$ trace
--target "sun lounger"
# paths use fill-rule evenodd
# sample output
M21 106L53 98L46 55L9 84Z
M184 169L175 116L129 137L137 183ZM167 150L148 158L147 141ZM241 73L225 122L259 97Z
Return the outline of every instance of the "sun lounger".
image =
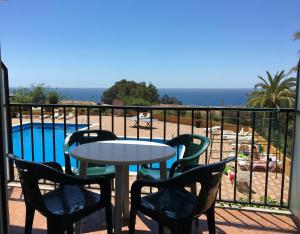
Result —
M57 113L54 113L54 117L56 120L59 116L59 113L55 112Z
M274 171L276 168L278 161L278 159L276 162L276 156L270 156L269 159L269 163L267 163L267 156L264 156L257 160L254 159L252 163L252 170L256 170L260 171L261 170L266 170L268 164L269 169L270 171ZM243 169L244 170L250 170L251 164L251 160L247 159L239 159L238 162L239 167Z
M66 119L72 119L74 117L73 113L70 112L68 115L67 117L66 115Z

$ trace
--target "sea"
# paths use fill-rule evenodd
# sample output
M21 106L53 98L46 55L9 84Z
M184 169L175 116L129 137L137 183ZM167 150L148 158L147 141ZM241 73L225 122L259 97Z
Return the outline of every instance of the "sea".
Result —
M160 96L167 95L171 97L175 97L185 105L208 106L244 106L246 102L247 98L247 94L253 90L251 89L214 89L192 88L159 88L158 91ZM93 101L98 103L101 99L102 93L107 89L103 88L56 88L57 92L65 99L70 100Z
M253 89L248 88L238 89L226 89L220 88L216 89L200 88L158 88L159 96L167 95L171 97L175 97L185 105L202 106L243 106L246 104L247 96ZM52 88L56 90L63 99L67 100L88 101L92 101L97 103L101 102L101 97L106 88ZM17 88L11 88L10 92L13 93Z

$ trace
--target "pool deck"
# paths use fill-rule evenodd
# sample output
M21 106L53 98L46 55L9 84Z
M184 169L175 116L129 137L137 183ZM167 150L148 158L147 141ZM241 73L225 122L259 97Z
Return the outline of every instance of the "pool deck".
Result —
M226 158L230 153L235 152L227 141L224 141L222 147L222 155L220 152L221 147L221 143L213 143L211 150L209 149L207 154L203 155L200 160L200 163L205 163L206 158L210 162L218 161L221 154L222 158ZM282 173L277 173L269 171L268 178L268 196L272 199L280 200L281 185L282 181ZM264 196L265 190L265 186L266 172L254 172L253 174L253 183L252 188L254 192L252 196L253 201L257 202L261 202L261 198ZM175 123L166 122L166 139L177 136L177 134L191 133L192 129L190 125L179 124L179 129L177 128L177 124ZM227 176L223 176L222 183L222 198L226 200L233 200L234 194L234 189L233 185ZM152 130L152 138L164 138L164 121L154 120ZM119 136L124 136L124 117L114 116L114 133ZM128 118L126 120L126 135L129 137L137 137L137 129L135 126L135 121ZM102 116L102 129L112 131L111 127L112 125L112 116ZM150 128L144 127L142 122L138 133L141 138L150 138ZM284 174L284 187L283 202L287 202L288 198L289 177ZM90 123L92 129L99 129L99 117L90 115ZM243 200L248 199L247 189L241 192L237 191L236 196L236 200ZM87 119L86 115L80 115L78 118L78 124L87 124ZM205 135L204 128L193 128L195 134L200 134ZM12 118L12 125L17 125L20 123L18 118ZM66 123L75 123L75 118L67 119ZM63 119L55 119L55 123L63 123ZM34 118L33 121L39 123L41 122L41 118ZM46 118L44 123L52 122L52 118ZM23 118L23 123L29 122L29 119Z

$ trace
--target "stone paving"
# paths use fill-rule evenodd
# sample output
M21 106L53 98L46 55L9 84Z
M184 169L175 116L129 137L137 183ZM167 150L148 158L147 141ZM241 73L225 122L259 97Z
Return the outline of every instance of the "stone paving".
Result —
M217 233L250 233L248 234L257 233L299 233L299 230L289 214L282 214L257 211L251 211L223 208L216 208L216 227ZM15 187L11 187L8 189L9 195L9 200L10 234L24 234L25 212L24 198L20 188ZM105 229L105 221L104 210L101 210L85 218L83 222L83 233L103 234L107 233ZM150 218L140 214L137 216L136 233L139 234L158 233L158 224ZM37 211L34 218L32 234L46 234L46 219ZM199 219L199 225L193 224L193 233L208 233L207 228L206 217L202 215ZM125 225L123 228L123 233L128 233L128 229Z

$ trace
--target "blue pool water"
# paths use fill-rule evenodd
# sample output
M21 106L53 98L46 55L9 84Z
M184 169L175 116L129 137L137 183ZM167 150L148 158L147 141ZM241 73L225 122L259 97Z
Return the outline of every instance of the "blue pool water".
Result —
M52 123L44 123L44 129L45 149L44 147L45 155L45 161L55 161L59 163L64 167L64 157L63 153L64 137L64 125L59 123L54 124L55 128L53 129ZM43 160L42 128L42 124L38 123L33 123L33 146L32 148L31 135L31 127L30 123L24 123L23 126L23 156L25 160L32 161L32 151L34 148L34 162L42 162ZM13 126L13 151L16 156L22 157L21 130L19 125L17 126ZM66 124L66 130L67 134L69 134L76 131L76 124ZM172 163L176 160L177 156L175 156L167 161L167 166L170 167ZM131 171L137 171L137 166L132 164L129 169ZM55 134L55 153L54 155L53 138L53 131ZM71 158L71 163L74 168L76 165L76 160ZM86 125L82 124L78 124L78 129L86 128ZM153 139L153 141L158 142L164 142L160 139ZM152 165L158 169L158 163ZM178 154L180 154L181 148L179 148ZM140 140L150 140L146 138Z

